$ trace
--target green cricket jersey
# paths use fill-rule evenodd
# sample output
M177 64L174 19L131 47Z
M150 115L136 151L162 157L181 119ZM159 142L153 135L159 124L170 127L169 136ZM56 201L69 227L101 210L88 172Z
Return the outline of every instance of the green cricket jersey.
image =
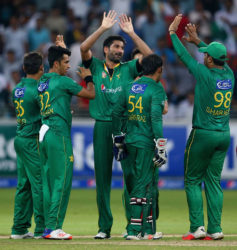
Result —
M225 62L223 69L212 68L210 69L204 65L197 62L189 53L183 45L178 38L176 34L172 34L171 37L174 48L180 59L187 67L196 80L195 93L194 107L193 114L193 128L198 128L217 131L224 131L229 130L229 119L230 107L232 98L233 90L235 82L233 72ZM202 42L197 46L202 47L208 46Z
M38 87L39 101L41 109L42 123L47 125L58 133L65 136L70 137L72 117L71 110L70 108L72 95L76 95L82 90L82 86L78 85L75 81L68 77L60 75L56 73L46 73L40 79Z
M12 97L16 113L17 119L17 134L18 136L27 137L33 136L38 134L41 125L40 108L37 101L38 94L37 87L38 82L36 80L29 78L23 78L20 83L16 85L12 92Z
M144 147L154 148L154 139L157 139L163 137L162 119L162 113L164 108L164 104L166 99L166 95L163 87L160 82L158 83L152 79L144 76L139 79L129 84L125 87L123 91L120 95L118 100L114 107L112 115L113 120L112 124L113 130L113 134L117 135L121 133L122 120L121 117L125 110L128 114L127 128L126 139L126 143L133 144L137 147L145 148Z
M123 63L119 63L114 69L112 77L111 78L107 68L104 61L102 61L92 56L92 61L89 67L92 73L93 77L93 81L95 85L95 90L96 96L94 100L90 100L89 108L92 118L103 121L111 121L112 110L113 106L117 101L119 95L122 90L123 86L132 81L137 77L139 73L138 73L136 65L137 60L134 60Z

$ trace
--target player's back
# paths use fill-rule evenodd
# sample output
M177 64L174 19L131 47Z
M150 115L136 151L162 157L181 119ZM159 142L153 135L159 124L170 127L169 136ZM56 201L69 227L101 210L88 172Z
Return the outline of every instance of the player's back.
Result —
M39 82L38 89L40 101L42 120L43 124L47 124L51 128L61 134L70 137L70 132L72 119L71 110L70 108L72 95L79 93L82 88L74 81L70 77L62 76L56 73L52 72L53 73L47 73L42 76Z
M156 126L156 123L162 122L162 113L164 106L165 97L165 93L163 88L160 82L158 83L150 78L146 77L141 77L140 79L132 83L127 87L126 92L126 109L128 113L127 132L126 139L126 143L130 143L134 144L138 147L154 147L154 141L155 136L153 130L153 126Z
M21 82L13 89L12 94L13 101L16 113L17 121L17 135L25 137L29 137L38 134L41 125L40 108L37 101L38 96L37 87L38 83L36 80L29 78L22 78Z
M195 97L193 117L193 128L201 128L209 130L222 131L229 130L229 118L230 108L233 92L235 82L233 73L226 63L223 69L214 68L208 69L203 65L199 65L200 69L205 68L205 70L200 70L199 80L196 85L195 90Z

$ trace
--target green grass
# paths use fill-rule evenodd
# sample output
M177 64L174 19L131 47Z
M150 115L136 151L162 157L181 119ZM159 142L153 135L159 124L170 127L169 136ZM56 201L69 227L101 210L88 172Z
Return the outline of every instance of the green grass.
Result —
M112 231L113 238L107 241L96 241L90 238L77 238L72 241L65 241L25 240L14 241L7 239L0 239L0 249L15 249L19 250L22 249L26 250L31 249L79 249L113 249L149 249L157 249L153 244L167 244L167 246L162 246L158 249L165 249L184 248L183 246L175 245L175 241L183 245L183 241L178 237L168 237L156 242L150 241L143 245L145 241L133 242L127 242L120 237L125 230L126 223L121 198L122 194L122 190L112 190L111 197L111 204L114 220ZM98 217L96 203L96 195L95 190L72 190L70 201L63 229L67 232L75 236L95 235L98 229L97 224ZM164 235L177 234L183 234L187 232L189 228L188 213L185 192L182 190L176 191L160 190L160 217L157 223L157 231L162 231ZM236 211L237 207L237 191L224 191L224 203L222 221L223 232L227 235L237 233L237 215ZM15 189L0 189L1 204L0 209L0 235L10 235L13 216L14 197ZM235 244L237 250L237 237L226 237L221 243ZM195 241L196 245L185 247L195 249L205 249L197 244L204 244L200 241ZM214 249L234 249L230 246L221 246ZM174 242L173 246L168 246L168 244ZM218 242L217 246L221 244ZM148 246L149 243L153 245Z

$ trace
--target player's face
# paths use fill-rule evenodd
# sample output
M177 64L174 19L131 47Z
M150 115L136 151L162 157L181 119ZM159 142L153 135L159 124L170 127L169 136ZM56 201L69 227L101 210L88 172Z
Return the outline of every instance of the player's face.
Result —
M70 67L69 60L69 56L65 54L64 53L63 58L59 63L59 74L62 75L66 75L68 70Z
M121 60L124 54L124 43L122 41L116 40L110 45L110 46L106 52L105 50L105 53L109 60L115 63L119 63Z

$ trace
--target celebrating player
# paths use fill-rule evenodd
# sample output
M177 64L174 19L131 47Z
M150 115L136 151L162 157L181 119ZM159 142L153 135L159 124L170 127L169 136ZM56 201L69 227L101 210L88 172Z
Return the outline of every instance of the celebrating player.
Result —
M70 67L69 62L69 57L71 53L68 49L57 46L50 46L48 53L48 59L50 67L49 73L45 74L41 77L38 89L40 100L42 120L43 125L40 130L39 141L43 157L43 186L44 202L45 224L46 228L44 232L43 237L47 239L72 239L71 235L64 232L62 227L65 216L71 189L73 169L73 153L71 139L71 126L72 118L70 106L72 95L92 99L96 96L90 70L80 67L78 74L87 82L87 89L83 88L70 78L66 77L65 75Z
M131 216L127 230L128 235L126 240L153 239L157 239L162 237L162 233L156 233L156 204L154 192L156 192L158 175L158 168L166 162L166 141L163 137L162 118L166 97L163 87L159 81L162 74L162 59L158 56L153 54L146 57L142 60L143 75L140 79L128 84L121 93L120 97L114 108L112 118L113 135L115 158L118 160L123 160L123 167L125 182L130 198L131 212ZM122 114L126 111L128 114L127 128L126 137L122 132ZM156 146L156 154L153 153Z
M198 38L195 25L188 24L186 30L188 34L187 41L195 44L204 55L204 65L197 62L188 52L182 44L175 33L177 30L182 18L182 14L178 14L170 25L169 30L172 42L175 50L180 59L187 67L196 79L195 96L193 115L192 130L188 139L185 152L185 188L189 210L190 228L190 232L183 236L183 240L190 240L203 238L207 240L218 240L224 237L221 226L221 218L223 202L223 193L220 185L221 175L223 164L230 142L229 115L231 102L235 80L233 73L225 61L227 60L227 53L224 45L217 42L213 42L207 45ZM207 203L208 224L206 233L204 226L202 191L202 181L205 185L205 192Z
M40 161L38 137L39 131L41 125L40 108L37 101L38 92L37 87L38 81L43 73L43 60L41 55L36 52L32 52L24 56L23 69L26 74L26 78L22 78L21 82L14 88L12 93L17 119L17 135L15 138L14 145L17 156L17 168L18 178L17 189L15 197L14 218L14 223L11 236L11 239L40 238L44 230L43 198L42 187L41 166ZM34 235L27 230L31 225L31 220L33 212L36 225Z
M95 239L101 239L110 238L110 235L113 219L110 207L110 198L112 171L113 152L112 151L112 119L111 115L113 106L117 102L120 91L121 92L124 85L136 78L141 70L140 60L134 60L124 63L120 63L124 53L125 39L120 36L111 36L106 39L103 44L103 49L105 57L105 61L102 61L92 56L91 48L96 41L102 34L113 26L117 22L115 19L117 15L115 11L109 11L108 14L104 13L104 14L101 26L81 44L81 54L85 67L89 67L92 73L95 84L96 97L95 100L91 101L89 107L91 116L96 120L94 128L93 144L94 148L94 155L95 171L97 198L97 203L99 214L99 229ZM131 19L125 15L121 15L119 24L121 29L131 37L133 41L142 53L142 54L147 55L153 53L150 49L137 35L134 31Z

